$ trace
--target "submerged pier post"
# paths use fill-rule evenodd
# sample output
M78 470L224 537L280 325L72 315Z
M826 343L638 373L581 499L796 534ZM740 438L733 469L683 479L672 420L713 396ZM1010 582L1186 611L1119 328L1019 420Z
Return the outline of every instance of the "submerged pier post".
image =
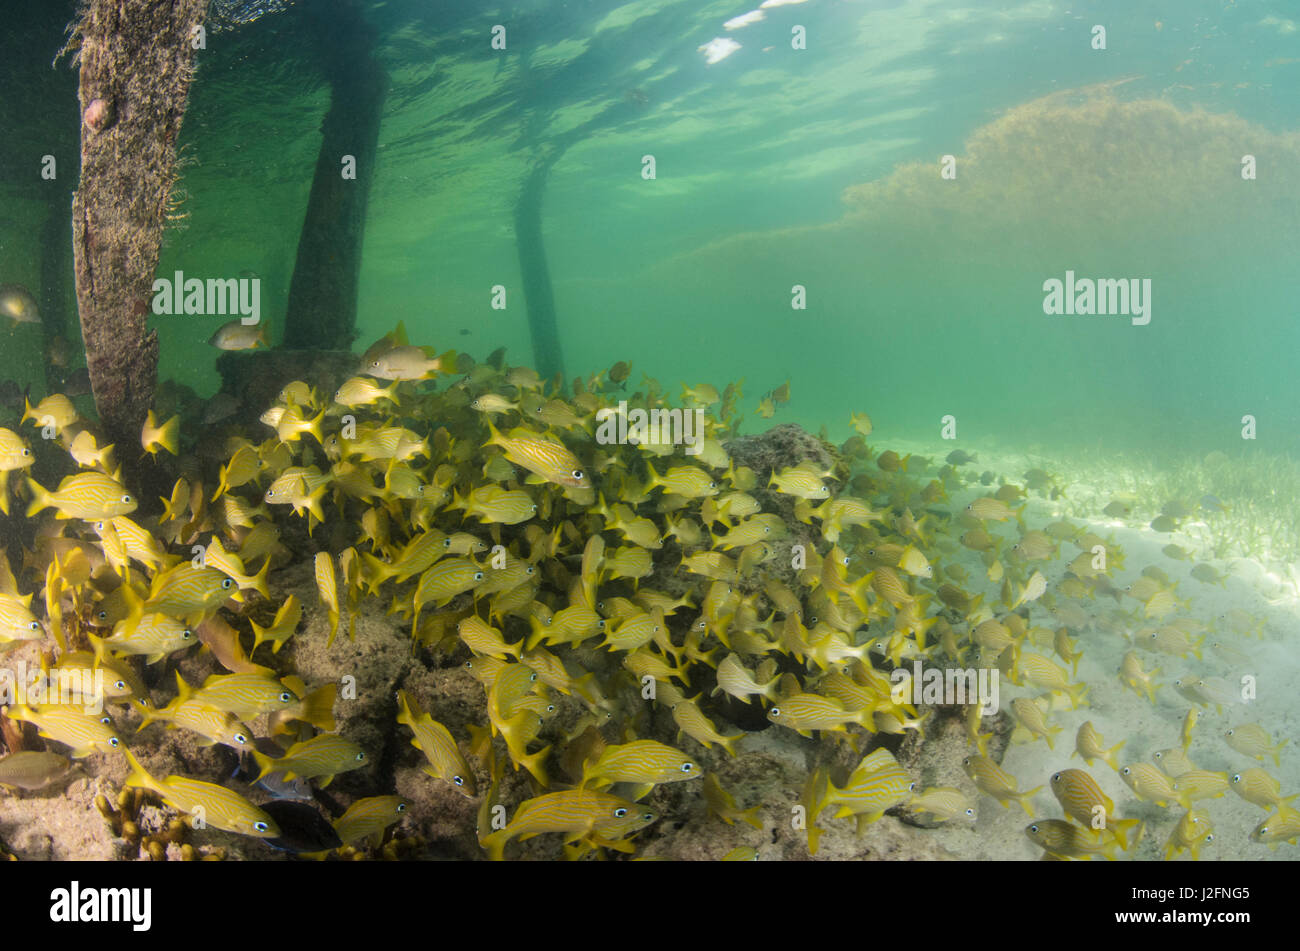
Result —
M388 79L374 57L374 32L365 21L355 0L337 0L329 4L317 0L308 13L317 35L331 89L331 102L322 124L322 138L289 291L283 346L289 349L348 349L355 335L357 294L368 196L373 177L381 114Z
M129 467L132 461L129 447L140 448L140 431L154 394L158 357L157 334L147 328L152 290L170 193L175 180L176 146L193 74L195 28L201 25L209 0L85 0L73 35L80 38L81 178L72 205L73 257L78 308L93 395L103 428Z
M542 199L551 168L559 153L554 151L533 163L523 184L515 210L515 224L516 242L536 370L543 379L564 374L563 352L558 332L553 291L543 240L541 214Z

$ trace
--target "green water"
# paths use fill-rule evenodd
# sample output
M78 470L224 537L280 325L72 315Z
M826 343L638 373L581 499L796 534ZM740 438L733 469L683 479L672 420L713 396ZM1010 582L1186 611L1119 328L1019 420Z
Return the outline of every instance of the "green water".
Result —
M727 30L745 4L694 2L454 4L408 1L361 5L376 34L374 56L388 75L358 291L358 349L403 319L414 341L483 355L503 344L514 362L533 362L512 217L527 164L543 150L561 149L544 193L542 224L567 372L588 374L621 359L669 383L745 379L748 405L789 378L794 399L773 418L846 435L850 411L870 412L881 438L939 439L941 417L953 415L961 445L1033 439L1043 445L1200 451L1240 449L1243 415L1256 416L1258 448L1290 454L1300 428L1294 373L1300 173L1298 20L1290 3L1148 3L1073 3L811 2L768 7L762 20ZM209 35L183 129L182 219L169 230L158 273L230 277L250 269L262 279L262 310L278 339L329 93L314 35L292 7ZM22 130L3 150L7 208L0 234L5 280L39 283L42 220L65 206L76 179L76 82L68 59L50 69L71 12L32 3L0 75L21 97L6 96L6 123ZM1136 327L1125 317L1045 317L1042 284L1069 271L1094 278L1150 278L1151 324ZM158 317L162 373L209 395L220 385L208 339L222 317ZM31 329L20 328L7 375L41 384ZM60 180L36 186L29 168L47 150L61 156ZM741 47L711 66L700 46L728 37ZM956 180L940 178L941 155L955 156ZM1105 25L1107 50L1091 49L1093 24ZM807 309L791 309L792 286L807 287ZM1256 156L1257 179L1242 180L1244 154ZM655 156L656 179L642 178L642 156ZM506 27L504 51L491 48L495 24ZM490 306L496 285L506 288L506 309ZM807 48L791 48L799 26Z

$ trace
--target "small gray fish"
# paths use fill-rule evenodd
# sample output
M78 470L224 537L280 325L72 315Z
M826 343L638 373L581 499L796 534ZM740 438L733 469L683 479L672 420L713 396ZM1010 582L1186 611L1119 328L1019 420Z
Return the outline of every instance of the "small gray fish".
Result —
M219 392L207 402L202 420L204 424L213 424L229 418L237 412L241 404L239 398L230 393Z
M16 787L31 792L39 791L69 780L79 767L67 757L52 752L20 751L0 759L0 786Z
M235 319L220 327L208 341L210 345L225 351L239 351L253 349L260 345L267 346L266 331L265 324L260 322L254 325L244 325L241 319Z
M22 323L39 323L41 319L37 302L31 293L23 286L19 284L2 284L0 288L0 314L13 320L15 325Z

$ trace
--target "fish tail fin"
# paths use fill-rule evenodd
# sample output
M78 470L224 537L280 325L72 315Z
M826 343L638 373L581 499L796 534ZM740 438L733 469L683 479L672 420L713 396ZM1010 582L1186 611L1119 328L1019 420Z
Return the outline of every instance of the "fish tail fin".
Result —
M129 749L123 746L122 751L130 766L130 772L124 785L128 787L137 787L164 793L162 785L150 775Z
M490 861L502 861L504 857L504 848L507 841L506 828L490 833L481 840L481 844L487 852Z
M1030 790L1017 793L1013 796L1031 819L1036 817L1032 806L1032 798L1036 793L1041 791L1045 787L1039 786Z
M327 733L333 733L337 727L333 711L338 691L338 685L332 682L323 685L310 693L305 697L296 719L302 720Z
M174 456L179 455L179 442L180 418L179 414L174 416L164 423L158 433L156 442Z
M105 643L106 639L87 631L86 635L90 643L94 657L93 668L98 669L106 660L112 658Z
M255 761L261 770L256 781L260 781L278 768L278 761L271 758L262 753L258 750L253 750L252 755Z
M1066 690L1072 701L1072 708L1076 710L1079 705L1089 705L1087 699L1090 688L1089 684L1083 683L1067 685Z
M1128 831L1138 828L1139 820L1136 819L1110 820L1107 827L1121 850L1128 851L1129 847Z
M174 671L177 683L178 693L177 701L178 705L187 701L192 698L193 691L191 686L184 680L179 670Z
M312 435L323 448L324 445L324 437L321 425L328 411L328 407L324 408L307 424L306 431Z
M1118 773L1120 769L1118 762L1117 754L1121 747L1125 745L1127 741L1120 741L1120 742L1104 752L1102 758L1110 767Z
M1289 738L1284 738L1271 749L1270 752L1274 759L1276 766L1280 767L1280 750L1289 742Z
M516 762L516 766L522 766L528 770L543 788L550 787L544 764L545 759L551 750L550 744L537 752L520 757Z
M315 516L319 523L325 523L325 518L321 504L321 500L325 497L327 486L323 484L307 495L304 501L305 506L311 515Z
M44 509L51 506L50 493L42 487L29 476L26 480L28 488L32 492L33 498L27 509L26 516L30 518Z
M741 733L736 735L721 736L718 742L731 757L736 757L737 753L735 747L739 740L747 734Z
M260 571L251 579L253 588L264 598L270 600L270 595L267 580L272 560L269 554L268 554Z

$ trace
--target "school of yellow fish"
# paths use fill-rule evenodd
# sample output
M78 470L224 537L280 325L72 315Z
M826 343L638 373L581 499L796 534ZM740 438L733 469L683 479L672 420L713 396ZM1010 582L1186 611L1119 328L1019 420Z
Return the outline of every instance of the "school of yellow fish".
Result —
M1214 836L1212 800L1232 792L1265 811L1251 838L1272 848L1300 837L1300 815L1257 759L1280 760L1283 744L1259 723L1236 722L1221 740L1243 760L1240 772L1201 770L1186 756L1200 709L1238 705L1235 679L1263 622L1240 611L1202 622L1156 564L1124 582L1124 552L1112 541L1064 519L1032 529L1024 519L1029 498L1057 498L1067 487L1041 469L996 486L967 468L976 458L957 450L942 464L867 447L871 418L853 414L854 437L823 454L758 471L735 460L741 387L685 386L677 399L650 378L629 395L626 363L560 388L530 370L409 345L401 326L366 351L355 374L331 394L290 381L253 431L227 436L219 471L182 454L182 473L158 517L142 517L95 428L60 394L28 407L18 432L0 428L0 508L27 512L32 547L0 554L0 650L38 640L49 671L105 669L108 707L93 717L74 704L12 705L6 718L31 723L59 754L12 750L0 760L0 786L41 790L69 771L69 757L125 756L131 778L172 809L227 831L271 840L281 834L272 816L217 777L151 776L130 749L132 728L159 721L253 756L261 776L325 785L376 756L334 729L335 683L305 685L280 655L312 610L326 614L329 640L352 636L362 601L376 599L412 633L413 650L458 657L483 687L484 723L458 737L439 721L440 697L398 693L395 729L408 733L429 778L478 803L480 845L494 859L534 835L559 834L569 857L635 852L638 833L663 817L646 801L660 783L696 783L714 818L761 827L758 803L743 809L702 762L714 747L743 758L745 734L727 713L744 706L778 730L818 739L821 763L795 791L812 854L828 821L853 817L860 833L897 806L941 820L975 821L981 795L1028 813L1026 836L1050 858L1113 858L1134 848L1145 827L1109 798L1088 769L1112 769L1138 800L1179 812L1164 855L1198 857ZM1011 741L1055 744L1054 713L1087 707L1090 691L1128 688L1154 704L1158 690L1175 691L1189 706L1181 737L1149 762L1125 762L1088 721L1077 732L1075 753L1088 767L1015 777L989 755L995 728L977 705L918 704L889 674L924 667L990 669L1008 683ZM926 787L896 756L899 738L953 714L963 717L969 747L960 761L971 785ZM334 824L343 842L376 842L406 814L410 801L389 793L358 800ZM317 604L277 590L281 535L292 522L313 540ZM140 671L202 643L227 671L196 685L169 676L150 692ZM1132 644L1110 684L1077 681L1078 660L1103 636ZM148 418L140 442L148 453L182 453L178 422ZM65 455L69 474L52 487L27 476L40 444ZM534 796L506 804L495 799L506 770L527 771ZM585 714L565 732L551 728L558 702L580 702ZM632 418L653 409L687 435L674 440ZM843 743L861 760L844 778L830 764ZM1032 797L1045 789L1059 802L1059 816L1036 813ZM790 397L788 384L763 396L762 418ZM1199 663L1174 680L1160 668ZM621 444L598 437L608 431L631 433ZM726 857L755 858L748 846ZM697 409L704 429L688 431Z

